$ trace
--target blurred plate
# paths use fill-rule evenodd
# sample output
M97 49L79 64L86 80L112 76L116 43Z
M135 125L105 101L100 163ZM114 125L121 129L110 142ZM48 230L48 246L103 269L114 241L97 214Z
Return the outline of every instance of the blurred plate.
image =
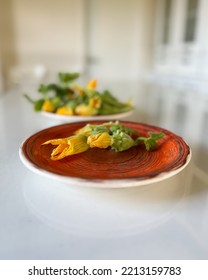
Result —
M54 161L50 159L51 150L55 147L51 145L40 145L44 142L50 139L67 137L73 134L73 132L87 124L89 122L78 122L65 124L52 127L42 130L29 137L22 145L19 152L21 159L25 166L34 172L68 184L87 186L114 188L127 187L150 184L164 180L175 175L185 168L191 158L191 154L189 146L185 143L183 139L175 134L167 130L158 127L140 123L121 121L122 124L137 130L140 135L147 136L149 131L157 133L161 132L165 133L165 137L160 142L156 150L149 152L141 145L123 152L117 153L111 150L94 148L82 153L76 155L70 156L58 161ZM99 123L103 123L100 121L93 121L92 124Z
M134 111L133 109L126 112L121 113L117 114L102 115L90 116L82 116L74 115L70 116L47 112L41 111L41 113L42 115L51 119L52 119L63 122L77 122L84 121L103 120L111 120L112 118L115 119L121 119L132 115Z

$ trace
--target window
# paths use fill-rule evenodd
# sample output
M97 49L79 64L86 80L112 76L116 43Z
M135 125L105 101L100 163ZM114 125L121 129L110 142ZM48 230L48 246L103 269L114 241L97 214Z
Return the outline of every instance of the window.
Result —
M187 2L187 6L186 19L185 26L184 41L188 43L191 42L193 42L195 39L196 28L197 18L198 7L199 1L197 0L188 0Z

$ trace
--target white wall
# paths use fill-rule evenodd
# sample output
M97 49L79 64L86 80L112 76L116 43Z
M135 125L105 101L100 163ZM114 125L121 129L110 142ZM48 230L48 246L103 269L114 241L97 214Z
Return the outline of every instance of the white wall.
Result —
M2 65L2 53L1 38L1 22L0 25L0 96L2 94L3 90L3 80Z
M34 1L22 0L2 0L2 5L1 12L3 16L1 19L3 29L2 32L2 40L0 43L2 45L4 76L7 80L10 78L12 70L19 69L28 69L38 64L43 64L51 70L58 71L62 70L81 71L84 67L85 50L84 45L84 17L83 0L38 0Z
M88 56L88 61L89 73L98 78L135 80L142 76L151 68L152 54L152 42L154 18L154 0L74 0L38 0L34 1L22 0L1 0L4 2L3 9L4 17L3 42L4 74L8 80L11 75L12 69L25 68L39 64L43 64L55 71L65 70L80 71L85 70L85 57Z
M15 62L15 53L14 34L12 8L12 0L1 0L0 3L0 65L1 63L0 70L1 76L0 80L4 80L3 81L5 86L7 84L8 74L10 68Z
M88 48L90 71L92 75L94 75L113 79L117 78L124 79L137 79L150 65L152 49L152 33L154 5L154 1L150 0L133 0L129 1L123 0L117 1L119 0L90 0L89 2L91 6L88 21L89 26L88 39Z
M3 80L2 69L2 65L0 60L0 97L2 95L3 91Z
M67 65L77 64L81 66L84 51L83 38L83 11L82 0L38 0L34 1L22 0L15 0L13 3L16 39L16 49L19 63L38 62L44 61L48 64Z

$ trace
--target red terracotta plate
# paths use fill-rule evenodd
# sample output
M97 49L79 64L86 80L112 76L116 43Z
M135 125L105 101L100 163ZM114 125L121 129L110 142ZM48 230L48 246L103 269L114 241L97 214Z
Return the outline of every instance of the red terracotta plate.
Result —
M117 153L111 150L95 148L89 150L83 153L67 157L58 161L54 161L50 159L51 150L55 147L51 145L40 145L44 142L50 139L67 137L74 134L72 133L86 124L88 122L79 122L60 125L48 128L36 133L27 139L22 145L20 151L20 156L24 164L29 168L38 173L66 182L69 180L69 182L82 182L98 180L103 181L119 181L124 180L130 185L134 181L144 184L154 178L158 178L162 180L161 174L165 174L168 178L181 170L186 165L190 159L190 151L189 146L185 143L181 137L169 131L162 128L141 123L121 121L121 124L135 129L143 136L147 136L149 131L157 133L163 132L166 136L160 141L156 150L148 152L142 145L135 147L123 152ZM93 121L89 123L103 123L103 121Z

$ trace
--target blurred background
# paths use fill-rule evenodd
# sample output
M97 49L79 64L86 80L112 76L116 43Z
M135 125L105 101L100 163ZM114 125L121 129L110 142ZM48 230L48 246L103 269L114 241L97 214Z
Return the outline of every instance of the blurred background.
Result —
M208 172L208 105L208 41L207 30L208 0L69 0L38 0L34 1L20 0L0 0L0 96L6 94L8 90L27 84L36 85L43 81L52 80L59 71L79 72L87 77L99 79L100 83L105 85L121 98L133 96L138 115L135 120L158 125L173 131L187 140L193 148L195 161L204 171Z

